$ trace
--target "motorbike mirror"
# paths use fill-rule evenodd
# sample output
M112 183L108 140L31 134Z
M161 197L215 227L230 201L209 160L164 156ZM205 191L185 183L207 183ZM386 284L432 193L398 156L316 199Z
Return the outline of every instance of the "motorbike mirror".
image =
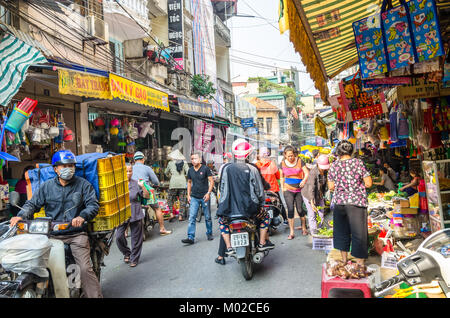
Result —
M10 204L14 206L18 206L18 205L20 201L20 194L18 192L14 191L13 191L9 193L9 200Z
M77 207L81 204L82 198L82 197L81 193L77 192L75 192L72 197L72 201L75 207Z

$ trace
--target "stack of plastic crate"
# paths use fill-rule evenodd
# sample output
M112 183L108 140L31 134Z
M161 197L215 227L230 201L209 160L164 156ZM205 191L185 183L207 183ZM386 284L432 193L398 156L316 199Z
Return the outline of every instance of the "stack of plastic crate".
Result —
M111 230L118 226L131 217L131 208L129 196L129 191L125 160L125 155L119 155L98 160L97 163L98 178L100 194L99 202L100 208L97 216L93 221L93 231L106 231Z

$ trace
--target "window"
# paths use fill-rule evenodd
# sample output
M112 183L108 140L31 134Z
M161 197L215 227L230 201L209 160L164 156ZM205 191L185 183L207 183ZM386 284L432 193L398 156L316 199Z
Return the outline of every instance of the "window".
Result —
M264 118L258 118L257 121L258 128L263 129L264 127Z
M272 119L273 118L269 117L267 118L266 119L266 129L268 130L266 130L268 134L272 133Z

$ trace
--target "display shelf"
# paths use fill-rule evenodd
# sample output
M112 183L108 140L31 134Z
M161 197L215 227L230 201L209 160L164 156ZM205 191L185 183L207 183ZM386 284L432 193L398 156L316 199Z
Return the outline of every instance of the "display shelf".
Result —
M423 161L423 171L424 175L430 220L430 224L432 232L435 232L444 228L450 227L450 190L447 189L450 181L450 159L445 160L427 161Z

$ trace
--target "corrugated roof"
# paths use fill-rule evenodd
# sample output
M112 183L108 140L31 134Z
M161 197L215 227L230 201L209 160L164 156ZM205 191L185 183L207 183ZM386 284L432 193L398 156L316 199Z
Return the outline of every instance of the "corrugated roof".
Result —
M256 107L257 110L265 110L280 111L277 107L272 104L265 101L256 97L244 97L244 99Z

